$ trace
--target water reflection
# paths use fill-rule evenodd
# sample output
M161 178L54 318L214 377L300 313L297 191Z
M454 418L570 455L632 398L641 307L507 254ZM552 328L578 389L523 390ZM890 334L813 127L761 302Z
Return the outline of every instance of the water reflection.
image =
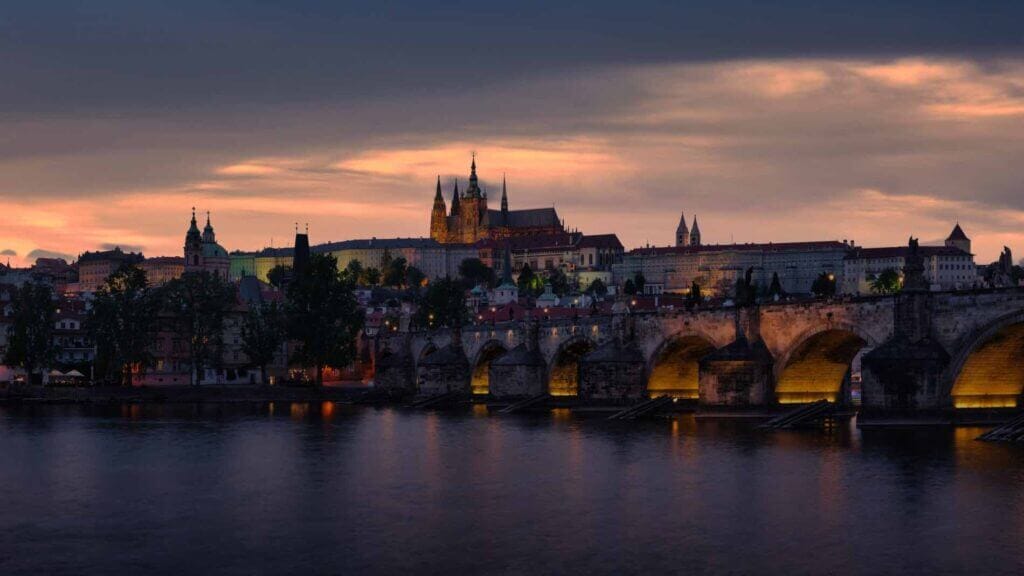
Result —
M7 465L0 467L0 553L4 574L54 573L107 574L125 569L145 573L521 573L525 572L620 573L650 572L832 574L923 573L1017 573L1024 557L1024 449L976 441L979 428L859 431L848 421L827 432L763 432L739 420L699 420L690 415L650 422L610 423L600 418L575 418L567 411L517 416L489 416L479 407L440 412L361 408L332 403L278 404L0 407L0 436Z

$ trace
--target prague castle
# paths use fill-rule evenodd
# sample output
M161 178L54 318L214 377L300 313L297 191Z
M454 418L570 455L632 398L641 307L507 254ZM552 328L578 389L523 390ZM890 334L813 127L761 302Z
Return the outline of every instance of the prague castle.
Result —
M440 243L453 243L470 244L481 240L565 233L564 225L554 208L545 208L521 210L509 210L506 183L503 177L500 210L489 209L487 192L479 186L474 157L472 162L468 185L464 191L460 193L457 181L454 186L450 209L445 205L439 176L437 183L430 225L431 238Z

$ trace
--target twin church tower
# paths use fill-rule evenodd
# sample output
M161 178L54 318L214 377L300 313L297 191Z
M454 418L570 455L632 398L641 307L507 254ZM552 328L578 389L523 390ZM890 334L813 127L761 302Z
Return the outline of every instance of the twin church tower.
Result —
M688 229L686 222L685 213L681 214L680 222L677 228L676 235L676 247L695 246L701 246L701 235L697 221L696 216L694 216L692 227Z

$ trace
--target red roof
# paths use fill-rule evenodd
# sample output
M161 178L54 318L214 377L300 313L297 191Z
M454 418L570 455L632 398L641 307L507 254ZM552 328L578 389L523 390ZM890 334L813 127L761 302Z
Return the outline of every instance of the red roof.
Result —
M850 246L838 241L809 241L807 242L760 243L730 244L723 244L687 246L646 247L632 250L630 254L650 255L673 254L681 254L705 252L734 251L763 251L768 252L841 250L850 248Z
M904 258L910 254L910 249L907 245L897 247L857 248L844 258L849 260L867 259ZM919 255L923 257L944 256L969 256L969 254L959 248L943 246L919 246L918 251Z

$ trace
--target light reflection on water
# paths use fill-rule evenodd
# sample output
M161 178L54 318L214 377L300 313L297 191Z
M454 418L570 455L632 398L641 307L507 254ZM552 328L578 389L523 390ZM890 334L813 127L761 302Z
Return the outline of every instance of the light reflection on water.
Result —
M625 423L575 417L567 411L511 416L487 415L482 407L442 413L337 405L276 403L272 405L149 405L106 408L72 406L0 407L0 573L311 573L635 573L640 572L834 574L923 573L1020 573L1024 564L1024 448L977 442L978 428L858 432L852 423L828 432L763 432L742 421L679 419Z

